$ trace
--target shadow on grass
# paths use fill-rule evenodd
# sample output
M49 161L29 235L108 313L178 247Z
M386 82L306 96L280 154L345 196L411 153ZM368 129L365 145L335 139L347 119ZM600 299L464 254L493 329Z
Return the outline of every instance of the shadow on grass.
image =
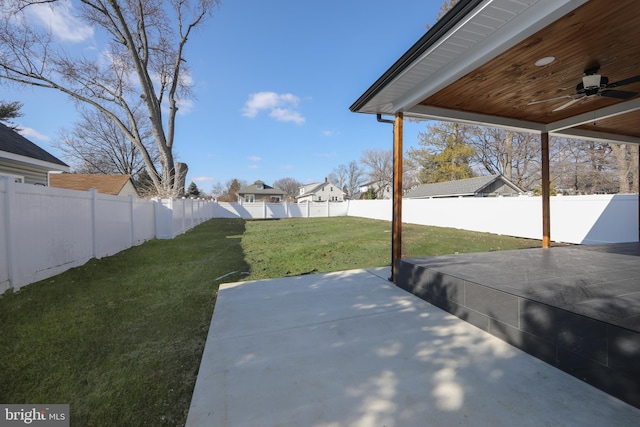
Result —
M185 421L220 282L234 280L234 272L249 271L241 245L246 221L238 219L216 219L205 223L172 240L154 240L100 260L92 259L86 264L59 275L25 287L16 293L5 293L0 299L0 348L4 349L0 362L0 402L24 404L70 403L71 425L95 426L114 425L182 425Z

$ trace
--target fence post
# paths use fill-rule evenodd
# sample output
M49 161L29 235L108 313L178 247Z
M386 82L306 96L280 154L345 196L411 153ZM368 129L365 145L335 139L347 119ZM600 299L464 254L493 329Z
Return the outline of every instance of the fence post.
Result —
M310 216L310 203L312 202L307 201L306 204L306 217L309 218Z
M6 244L5 242L8 279L8 288L11 289L15 288L16 284L16 271L15 260L16 244L13 220L13 216L15 197L15 181L9 177L0 177L0 178L5 184L5 225Z
M135 239L134 218L134 204L133 195L128 195L129 199L130 213L130 247L134 246Z
M185 200L187 200L183 197L181 200L182 204L182 230L179 232L181 233L185 232L186 226L186 204ZM172 239L176 237L176 235L174 235L173 237L172 235Z
M326 206L327 217L330 217L330 201L328 200L327 199Z
M92 238L92 245L93 257L97 259L97 226L96 222L97 202L97 193L95 189L90 189L89 191L91 198L91 216Z
M155 228L154 226L155 232L155 239L159 238L159 223L160 225L159 218L159 213L160 209L159 204L161 203L160 198L153 199L154 203L154 222Z

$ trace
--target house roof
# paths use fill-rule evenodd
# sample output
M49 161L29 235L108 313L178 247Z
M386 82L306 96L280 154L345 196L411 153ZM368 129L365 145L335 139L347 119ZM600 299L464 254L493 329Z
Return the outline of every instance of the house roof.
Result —
M307 197L314 194L322 189L326 185L331 185L338 189L338 191L344 195L346 193L330 182L326 181L325 182L308 184L301 187L304 189L303 193L296 196L298 198Z
M640 38L635 36L640 25L640 2L633 0L461 0L386 71L350 108L354 112L373 114L395 114L401 112L408 118L447 120L525 131L541 132L570 137L621 143L640 143ZM614 90L604 90L567 105L568 101L574 101L585 71L599 65L600 83L625 83ZM556 61L540 66L535 64L539 59L554 56Z
M259 180L248 186L241 188L236 194L244 194L267 195L284 195L286 194L283 190L277 189L267 185L262 181Z
M68 168L68 165L45 150L35 144L17 132L0 122L0 151L44 162L55 164Z
M516 191L521 192L525 192L507 179L501 175L489 175L453 181L425 184L415 188L408 192L404 197L409 198L448 197L457 196L471 196L482 192L482 190L496 181L501 180Z
M313 184L309 184L302 186L303 190L302 194L297 195L296 198L299 198L308 196L312 194L320 188L324 183L311 183Z
M124 187L131 179L131 175L119 174L85 174L66 173L62 174L50 174L50 186L53 187L84 191L88 191L93 188L98 192L103 194L118 195Z

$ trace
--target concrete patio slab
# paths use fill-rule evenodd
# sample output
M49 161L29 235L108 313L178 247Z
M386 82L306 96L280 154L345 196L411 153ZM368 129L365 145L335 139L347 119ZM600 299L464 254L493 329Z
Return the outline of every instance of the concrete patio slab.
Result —
M320 427L357 426L367 427L456 426L637 426L640 421L640 410L617 399L525 353L389 283L389 269L371 269L221 285L189 412L187 426L241 427L309 426Z

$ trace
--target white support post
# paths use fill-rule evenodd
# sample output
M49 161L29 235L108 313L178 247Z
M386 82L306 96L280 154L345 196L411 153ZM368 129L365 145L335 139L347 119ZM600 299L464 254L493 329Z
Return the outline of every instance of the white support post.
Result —
M327 217L330 217L330 201L328 200L327 199L326 206Z

